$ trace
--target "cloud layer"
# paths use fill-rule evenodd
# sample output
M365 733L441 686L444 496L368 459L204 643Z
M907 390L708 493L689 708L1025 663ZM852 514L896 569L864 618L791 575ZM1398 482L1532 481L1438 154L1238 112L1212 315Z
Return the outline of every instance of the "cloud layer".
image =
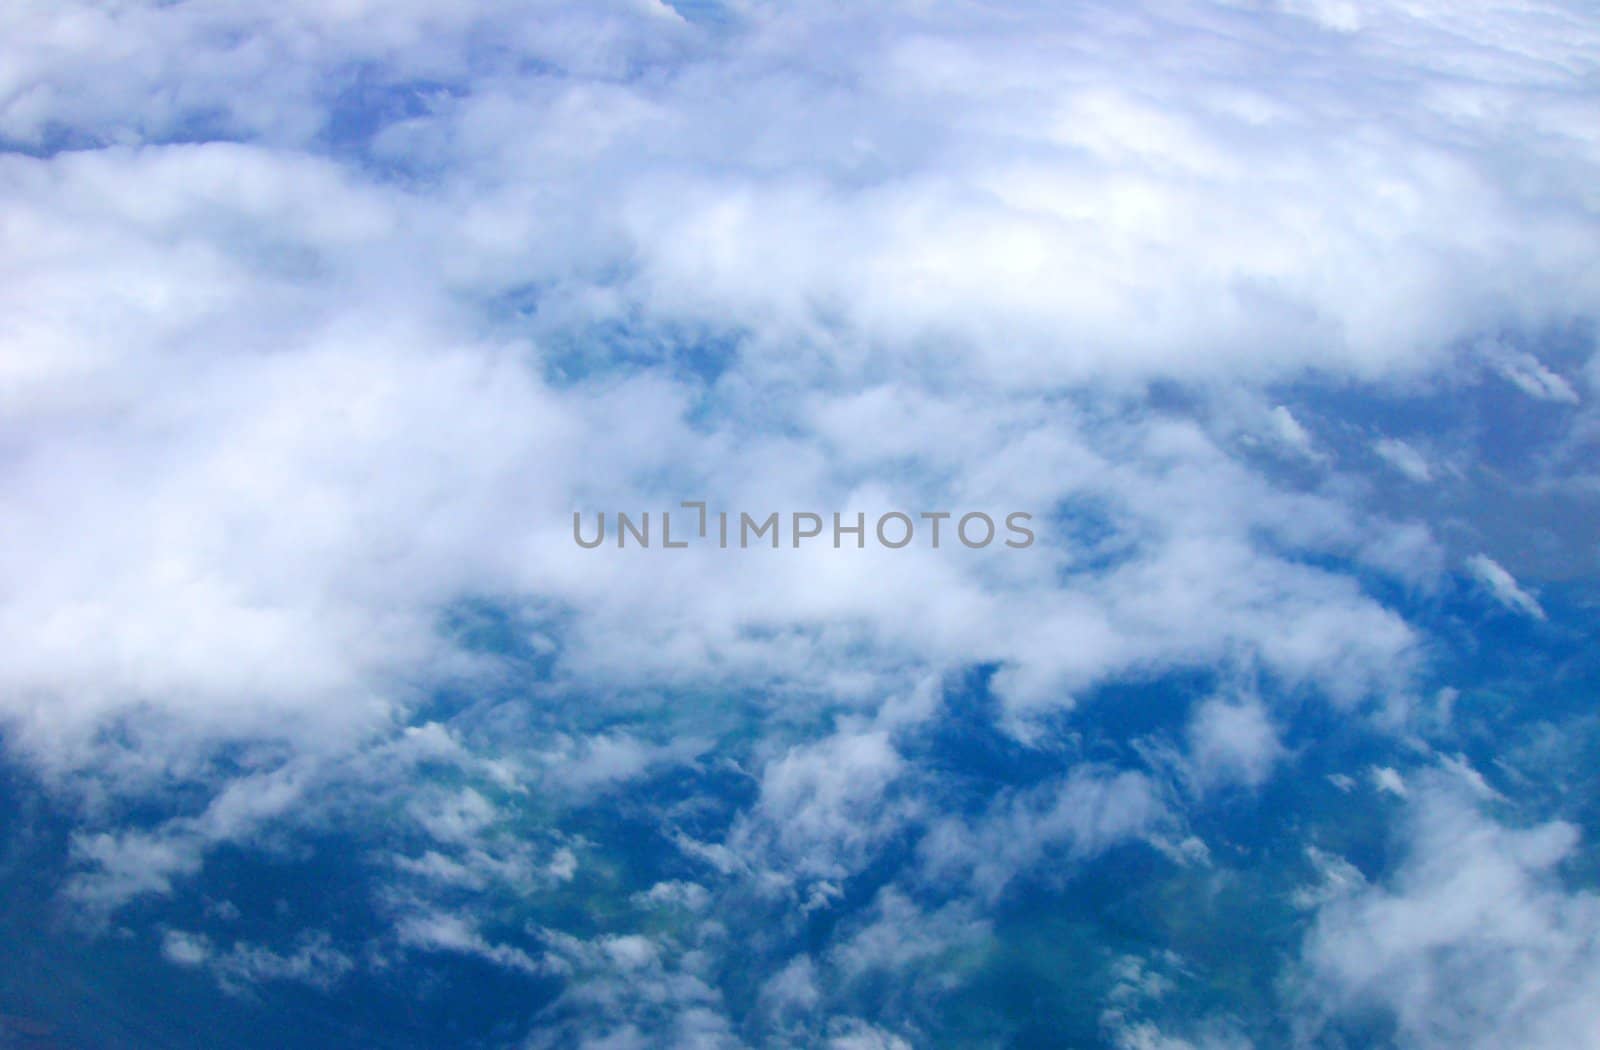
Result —
M167 923L158 953L233 990L276 981L330 988L352 973L432 952L566 983L529 1045L610 1032L613 1045L831 1040L836 1047L917 1045L935 1021L906 1004L1004 943L1006 909L1127 848L1207 871L1206 815L1318 761L1299 721L1317 719L1413 748L1373 769L1433 761L1438 655L1460 642L1419 625L1420 612L1486 597L1523 630L1557 630L1538 567L1593 581L1595 478L1600 144L1592 117L1600 25L1580 4L1304 3L876 5L381 3L221 5L20 3L0 13L0 724L7 753L73 820L61 899L101 928L129 906L186 893L219 849L259 850L386 816L370 895L390 930L362 946L307 928L273 945ZM1408 867L1318 906L1300 973L1342 1008L1385 1010L1405 1046L1544 1044L1594 1018L1581 935L1592 903L1551 874L1580 841L1565 823L1513 832L1437 785L1406 796ZM688 499L744 512L1029 511L1040 539L1031 549L581 550L569 534L572 511L660 512ZM675 935L568 929L530 903L572 892L604 852L590 820L606 805L674 844L686 869L616 893L639 911L671 915ZM1240 1045L1227 1016L1172 1034L1119 1005L1103 1036L1113 1046ZM738 988L727 959L757 951L761 986ZM1478 995L1514 1007L1496 1020L1468 1010Z

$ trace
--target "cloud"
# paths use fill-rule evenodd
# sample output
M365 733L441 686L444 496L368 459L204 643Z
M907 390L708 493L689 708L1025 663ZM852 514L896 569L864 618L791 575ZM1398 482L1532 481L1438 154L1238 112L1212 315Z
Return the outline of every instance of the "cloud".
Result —
M1581 399L1566 379L1552 371L1530 353L1498 345L1491 345L1485 349L1484 354L1491 367L1525 394L1537 400L1577 405Z
M260 983L270 981L289 981L328 991L340 982L357 965L350 957L331 946L331 938L325 933L315 931L302 934L292 952L278 953L260 945L237 942L225 952L218 951L206 936L178 930L167 930L162 941L162 956L178 966L207 969L223 989L233 994L247 995Z
M770 863L794 877L838 878L859 867L882 837L895 831L906 817L903 808L884 796L905 766L883 729L860 732L842 732L815 744L797 747L767 765L762 775L760 801L751 816L754 823L734 831L735 849L750 849L752 844L739 841L745 835L771 836L770 849L779 854Z
M705 971L710 960L702 953L672 951L666 946L641 936L606 936L584 939L547 932L554 956L575 975L573 981L557 1000L541 1011L524 1045L530 1048L567 1045L621 1047L656 1045L730 1047L743 1045L736 1035L721 996Z
M1405 779L1399 771L1391 767L1385 766L1381 767L1376 766L1369 768L1369 774L1373 787L1379 791L1403 798L1408 796L1409 792Z
M1115 1031L1116 1046L1121 1050L1248 1050L1253 1045L1244 1037L1229 1033L1216 1036L1206 1035L1196 1041L1164 1033L1160 1028L1150 1022L1138 1022Z
M1275 436L1289 450L1302 457L1313 460L1321 458L1311 435L1299 421L1286 407L1280 405L1274 407L1271 414L1272 425Z
M1507 608L1541 621L1546 619L1546 614L1536 599L1520 587L1515 578L1496 561L1480 553L1467 559L1468 568L1494 598Z
M1322 906L1305 948L1307 993L1333 1013L1376 1007L1394 1018L1398 1045L1409 1047L1566 1047L1598 1038L1600 954L1596 952L1600 903L1592 893L1565 887L1558 866L1577 847L1577 829L1561 821L1520 828L1504 825L1484 814L1473 794L1442 774L1433 774L1409 807L1406 862L1391 882L1376 887L1354 883L1350 891Z
M1398 439L1386 438L1374 442L1373 449L1385 462L1410 480L1419 483L1427 483L1433 479L1433 469L1426 457L1410 445Z
M1275 765L1287 753L1260 699L1248 698L1237 699L1211 698L1199 705L1192 716L1188 727L1189 759L1193 777L1201 788L1236 781L1248 787L1258 787L1269 777Z
M827 1044L830 1050L908 1050L913 1044L901 1037L859 1019L846 1019L835 1025L829 1036Z
M834 948L830 961L840 968L847 979L858 979L876 971L900 972L909 964L939 956L956 943L986 937L989 932L987 922L973 917L960 904L926 916L922 908L903 892L891 887L878 893L854 930Z
M511 971L531 976L545 975L559 971L559 964L534 956L517 945L489 941L469 917L440 911L420 910L405 914L397 924L395 931L399 944L410 950L459 954L478 958Z
M1113 40L1091 19L1024 7L1004 31L955 9L745 12L716 29L633 4L523 18L491 3L444 16L407 7L332 16L295 4L266 14L151 7L13 12L14 38L51 42L15 62L5 127L32 151L7 154L10 413L5 624L21 655L5 668L8 719L36 761L82 767L98 729L137 710L169 718L164 747L288 735L297 747L343 747L391 728L424 680L460 663L435 625L450 602L487 592L572 610L559 651L575 679L636 686L692 677L841 679L842 631L868 640L867 675L909 660L1006 663L1002 686L1022 707L1053 704L1136 663L1203 663L1242 646L1343 696L1378 687L1407 645L1403 628L1357 592L1249 539L1288 511L1275 487L1150 410L1137 390L1155 379L1247 384L1323 373L1376 380L1450 366L1455 342L1507 318L1558 322L1591 297L1578 113L1551 105L1544 139L1471 109L1423 44L1463 32L1559 100L1580 91L1557 63L1577 53L1508 12L1461 26L1444 13L1384 9L1371 26L1329 40L1321 23L1220 5L1199 9L1172 64L1135 86L1118 73L1174 27L1136 11ZM657 559L647 582L620 559L576 559L560 534L573 504L643 505L688 494L765 507L986 497L1048 510L1082 499L1113 506L1135 557L1119 570L1048 585L1074 551L1049 533L1031 566L915 558ZM1271 89L1308 62L1379 98L1355 112L1308 80ZM1506 112L1531 107L1535 89L1482 72L1471 88ZM1124 399L1121 424L1070 409L1051 392L1076 389ZM689 339L730 344L715 383L682 371ZM1495 172L1512 152L1547 176L1538 208ZM1376 548L1383 522L1304 544ZM375 69L369 98L339 94L344 70ZM1306 427L1281 403L1270 418L1303 451ZM818 39L849 40L822 64L805 48ZM50 144L50 127L75 129L80 150Z
M984 897L997 897L1013 879L1033 873L1034 868L1053 856L1082 861L1119 843L1137 840L1159 829L1168 812L1155 784L1142 773L1079 768L1061 780L1022 792L1002 795L983 813L971 820L952 816L934 825L918 849L930 879L964 879Z
M772 991L803 1041L890 1047L913 1038L848 997L877 975L935 968L951 945L982 942L1012 886L1140 840L1163 846L1215 786L1263 786L1285 765L1284 727L1303 701L1342 725L1420 689L1439 641L1400 610L1481 507L1440 524L1407 502L1372 510L1368 415L1504 379L1527 410L1575 418L1567 459L1579 462L1588 403L1550 332L1583 331L1600 299L1592 96L1599 31L1583 6L1211 2L1191 5L790 5L285 3L269 6L10 4L0 14L0 715L5 746L72 815L65 900L99 920L193 887L216 848L383 824L373 891L392 923L383 944L569 981L538 1040L731 1046L741 1036L724 913L759 914L785 967L800 925L836 923ZM735 511L1028 510L1040 537L1030 550L576 550L572 511L661 512L690 498ZM1378 996L1430 1040L1451 993L1424 987L1412 942L1384 941L1370 917L1430 915L1453 884L1424 866L1396 887L1358 887L1323 908L1308 965L1341 994ZM591 873L634 872L572 829L612 804L681 850L616 905L674 915L675 931L509 929L492 903L584 888ZM1260 687L1147 713L1183 751L1195 792L1077 750L1097 690L1186 672ZM985 667L997 734L1020 771L965 794L921 746L956 717L929 685ZM172 927L160 940L167 959L235 980L336 980L356 956L321 940L254 945ZM1525 853L1508 869L1461 845L1460 865L1498 878L1542 937L1559 911L1536 840L1459 818L1458 829ZM1459 462L1420 419L1370 448L1419 484ZM1467 568L1506 607L1543 620L1542 606L1486 553ZM1170 1034L1134 1019L1113 1038L1154 1047L1231 1032ZM1430 813L1408 771L1373 766L1373 784ZM1545 1032L1519 1012L1503 1032ZM1352 960L1371 939L1379 972Z

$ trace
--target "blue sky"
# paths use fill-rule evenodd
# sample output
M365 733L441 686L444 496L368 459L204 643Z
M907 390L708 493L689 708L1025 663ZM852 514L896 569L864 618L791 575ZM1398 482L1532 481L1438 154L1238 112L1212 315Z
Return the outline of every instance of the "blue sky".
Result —
M1597 19L1580 3L1254 2L1098 4L222 3L176 3L15 3L0 14L0 861L9 975L0 979L2 1037L91 1045L657 1046L1562 1047L1600 1040L1595 691L1600 515ZM578 549L571 514L671 509L684 499L749 513L1031 512L1031 548Z

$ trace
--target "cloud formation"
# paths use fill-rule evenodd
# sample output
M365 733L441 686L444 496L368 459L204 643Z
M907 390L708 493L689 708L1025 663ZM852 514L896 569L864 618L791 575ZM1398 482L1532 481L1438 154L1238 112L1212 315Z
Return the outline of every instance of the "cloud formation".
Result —
M1580 3L1218 2L1078 5L593 3L64 3L10 4L0 15L0 724L6 753L72 816L60 898L96 923L192 889L222 848L248 853L282 837L381 829L363 869L388 928L368 955L317 930L265 944L166 919L155 951L228 987L286 981L331 988L377 958L463 957L526 977L565 980L529 1045L759 1042L764 1035L847 1047L916 1045L930 1019L908 1002L993 948L1008 906L1123 849L1208 871L1201 817L1297 772L1300 718L1427 748L1423 696L1445 645L1417 621L1462 570L1531 627L1550 628L1567 600L1524 566L1536 554L1593 576L1596 418L1600 142L1592 129L1600 25ZM1408 819L1409 867L1318 903L1304 967L1335 1000L1386 1009L1410 1045L1540 1044L1595 1017L1582 934L1590 903L1551 875L1579 841L1564 823L1513 832L1387 752L1355 764ZM682 499L753 512L979 509L1036 515L1032 549L581 550L570 539L571 512L675 508ZM564 929L548 898L606 892L649 929ZM1131 1014L1104 1038L1129 1046L1238 1045L1231 1019L1176 1035ZM1529 527L1484 494L1517 484L1565 513L1563 531ZM617 862L610 826L671 849L659 871ZM872 1009L884 973L899 975L901 1008ZM1142 686L1161 693L1107 716L1108 695ZM1468 993L1513 1004L1500 1019L1472 1012ZM741 987L737 951L764 971ZM1471 402L1493 418L1452 421Z
M1470 786L1435 773L1411 806L1407 861L1392 886L1358 886L1322 907L1305 949L1313 996L1339 1010L1381 1006L1395 1018L1399 1045L1417 1048L1519 1046L1542 1049L1578 1045L1600 1038L1600 1003L1595 999L1600 962L1595 946L1600 923L1600 900L1591 892L1572 892L1562 885L1557 869L1577 846L1576 828L1561 821L1524 828L1507 827L1484 813Z

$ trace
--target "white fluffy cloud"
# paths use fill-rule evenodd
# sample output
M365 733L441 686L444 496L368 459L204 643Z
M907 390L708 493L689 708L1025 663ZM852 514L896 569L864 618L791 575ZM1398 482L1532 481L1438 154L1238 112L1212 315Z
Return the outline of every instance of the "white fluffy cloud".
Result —
M1560 821L1520 829L1502 824L1481 811L1481 790L1443 773L1433 774L1411 805L1406 864L1389 886L1349 885L1349 892L1324 905L1305 949L1310 996L1331 1011L1382 1008L1395 1018L1400 1045L1419 1048L1512 1046L1550 1049L1594 1043L1600 1036L1600 897L1564 887L1559 867L1577 846L1577 829Z
M708 1045L733 1039L707 962L607 939L564 941L538 957L430 904L424 886L562 885L584 862L561 842L511 842L484 786L573 805L670 768L715 766L718 741L744 733L751 800L717 842L671 830L693 857L822 909L890 842L916 828L921 879L989 903L1048 857L1082 858L1169 829L1174 801L1149 773L1076 762L965 813L944 813L907 741L941 715L926 683L986 665L1011 739L1042 747L1085 696L1124 677L1220 668L1355 717L1369 706L1403 709L1429 642L1384 600L1390 585L1426 586L1447 542L1403 507L1374 514L1352 447L1421 483L1439 476L1427 435L1401 440L1301 405L1305 390L1400 396L1491 373L1542 412L1593 413L1573 362L1544 359L1540 336L1592 324L1600 297L1600 144L1591 114L1600 28L1578 3L1376 3L1014 4L1003 12L949 3L698 7L632 0L586 5L380 1L244 5L10 3L0 14L0 718L7 747L77 806L71 900L101 915L194 877L213 847L325 818L335 795L390 800L425 753L474 784L394 805L428 840L387 859L419 896L397 921L406 946L592 976L563 1006L614 1010L617 1046L661 1023ZM584 551L571 543L571 511L668 510L690 498L735 511L1028 510L1040 537L1031 550ZM404 728L439 689L492 693L526 666L462 640L451 614L475 602L510 611L512 648L538 651L537 735L503 732L490 759L440 727ZM1270 699L1206 700L1179 726L1194 786L1260 785L1290 758ZM1435 1038L1433 992L1360 971L1345 951L1370 914L1432 909L1433 874L1327 914L1315 962L1338 987L1411 989L1416 1039ZM932 913L885 889L879 918L823 962L841 971L890 950L985 928L961 908ZM274 956L171 932L168 958L246 977L340 970L316 945ZM1544 609L1486 553L1466 564L1500 602L1539 620ZM654 738L602 725L611 710L675 718L682 697L715 697ZM841 1045L896 1045L900 1035L843 1015L806 1030ZM184 809L136 826L119 823L118 799L162 800L174 786L200 789ZM1500 881L1526 897L1532 925L1550 918L1528 852ZM1385 944L1395 974L1412 975L1410 946Z
M1489 328L1560 323L1594 302L1592 140L1580 115L1585 51L1513 7L1465 22L1443 11L1384 8L1360 20L1202 4L1177 22L1148 13L1079 12L1030 7L982 24L958 7L747 11L711 27L654 4L513 12L491 3L436 13L402 4L242 9L136 4L9 8L13 57L0 125L24 151L6 154L5 549L6 714L25 749L72 766L108 720L147 710L183 735L352 740L385 726L417 676L450 665L435 619L450 601L485 593L575 609L567 663L581 676L805 674L841 629L881 647L883 667L914 659L999 660L1018 703L1052 702L1121 667L1253 649L1276 671L1352 695L1383 682L1408 644L1404 628L1342 581L1279 559L1248 538L1302 513L1197 433L1148 417L1113 427L1039 390L1133 394L1130 382L1169 378L1252 382L1324 373L1372 379L1446 365L1456 343ZM1123 565L1052 586L1074 553L1058 530L1027 560L834 556L633 562L574 551L561 537L570 507L701 496L765 507L983 500L1047 513L1078 500L1110 508L1131 547ZM683 331L733 340L734 352L714 387L675 372ZM1381 544L1381 521L1305 535L1302 520L1282 540L1317 549ZM1525 351L1494 359L1557 394L1564 388ZM642 373L615 374L605 331L621 332ZM1293 448L1312 449L1305 427L1281 405L1272 425ZM1427 45L1462 33L1479 42L1469 60ZM782 625L785 651L749 640L756 625ZM1133 55L1166 56L1130 80Z
M951 817L933 826L918 848L929 876L936 879L963 878L985 897L997 897L1015 877L1030 873L1045 860L1084 860L1120 843L1138 839L1158 831L1167 812L1155 784L1143 774L1079 768L1058 783L1046 784L1025 793L1002 796L985 812L971 821Z
M1286 751L1263 704L1257 698L1246 697L1236 700L1212 698L1200 704L1191 718L1188 729L1189 757L1193 777L1200 788L1234 781L1254 788L1265 781Z

